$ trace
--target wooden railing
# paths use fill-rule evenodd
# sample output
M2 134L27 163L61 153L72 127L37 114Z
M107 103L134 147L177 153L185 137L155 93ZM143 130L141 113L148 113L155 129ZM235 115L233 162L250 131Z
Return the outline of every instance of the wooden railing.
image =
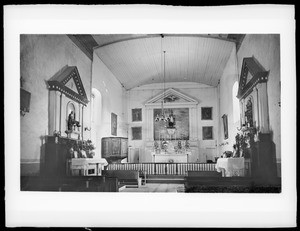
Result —
M185 176L187 175L187 171L216 171L215 167L215 163L115 163L107 165L107 170L140 170L144 171L148 175L181 175ZM245 162L245 176L250 176L251 172L250 171L250 162Z
M116 163L112 164L108 164L107 170L141 170L145 172L149 175L187 175L187 171L216 171L215 168L215 163Z

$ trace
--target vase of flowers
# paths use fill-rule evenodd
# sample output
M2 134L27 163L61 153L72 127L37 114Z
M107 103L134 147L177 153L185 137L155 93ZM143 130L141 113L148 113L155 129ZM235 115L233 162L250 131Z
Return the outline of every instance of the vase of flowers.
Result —
M55 143L58 143L58 139L61 135L61 132L60 131L56 131L56 129L53 133L53 135L55 138Z
M86 144L85 145L85 150L87 158L93 158L95 154L94 149L95 149L95 145L93 144L91 140L87 140Z
M154 142L154 147L155 153L159 153L159 145L157 141Z

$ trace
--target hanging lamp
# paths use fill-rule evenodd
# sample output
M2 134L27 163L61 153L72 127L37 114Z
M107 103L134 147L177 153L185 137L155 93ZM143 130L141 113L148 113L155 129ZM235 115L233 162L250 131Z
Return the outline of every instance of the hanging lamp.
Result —
M163 121L167 124L165 126L169 135L173 135L174 134L176 129L175 126L175 118L173 114L173 113L172 109L171 112L167 115L164 107L165 99L166 95L164 94L166 93L165 86L165 57L166 51L163 50L162 41L164 37L164 35L161 35L161 56L163 53L163 59L161 57L161 61L163 60L163 65L161 64L163 71L163 98L161 102L161 114L159 115L157 114L155 118L155 120L156 122Z

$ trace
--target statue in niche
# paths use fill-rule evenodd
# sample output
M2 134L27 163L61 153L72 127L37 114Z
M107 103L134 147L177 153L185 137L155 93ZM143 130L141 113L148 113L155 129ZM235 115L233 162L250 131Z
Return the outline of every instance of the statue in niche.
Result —
M75 127L76 125L76 127L80 127L82 125L79 125L79 122L75 120L75 115L74 111L71 111L68 117L68 131L73 131Z
M245 115L246 125L249 127L253 127L253 112L252 103L250 99L249 99L246 105Z

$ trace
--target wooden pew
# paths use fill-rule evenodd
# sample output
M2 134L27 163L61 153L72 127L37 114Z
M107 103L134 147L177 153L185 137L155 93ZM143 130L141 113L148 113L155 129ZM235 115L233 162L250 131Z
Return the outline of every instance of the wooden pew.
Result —
M185 178L185 187L189 187L197 185L208 185L221 186L240 185L249 186L253 184L253 179L248 177L222 177L222 173L221 173L214 171L188 171L188 175Z
M108 178L101 176L79 176L57 177L50 177L28 176L21 176L21 191L54 191L77 192L119 192L119 184L117 178L109 177Z

